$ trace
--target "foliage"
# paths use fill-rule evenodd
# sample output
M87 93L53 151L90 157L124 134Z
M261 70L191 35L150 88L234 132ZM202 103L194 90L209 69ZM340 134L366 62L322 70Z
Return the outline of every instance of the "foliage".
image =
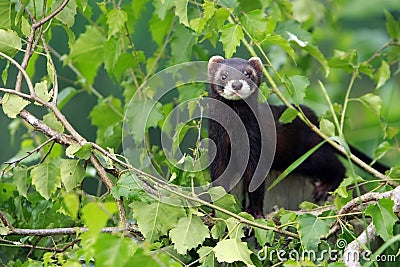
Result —
M1 165L0 198L0 262L6 266L140 266L217 266L221 264L255 266L283 265L288 266L343 266L343 262L317 256L339 247L328 235L349 242L356 240L358 234L349 222L350 218L360 217L365 230L370 216L377 233L385 242L398 238L398 204L390 198L399 176L398 141L400 108L397 103L400 66L400 9L396 1L389 1L386 12L378 1L256 0L190 1L186 0L138 1L36 0L12 1L0 0L0 65L1 69L0 102L4 115L8 117L8 131L19 147L18 153ZM300 212L281 209L265 219L255 219L243 210L237 198L218 187L199 192L193 189L210 182L203 155L207 154L203 140L208 135L203 126L201 101L205 95L205 84L183 84L184 73L167 68L188 61L205 61L217 53L226 56L259 56L264 63L265 82L261 89L274 102L280 101L290 106L279 120L287 124L297 116L310 125L299 107L301 103L313 107L321 118L321 125L312 128L333 146L347 155L348 176L332 195L334 205L327 204L321 207L304 203ZM375 160L384 158L392 167L385 176L368 166L368 162L354 161L376 178L368 178L368 174L356 174L346 143L364 144L369 151L375 151ZM383 17L377 23L383 27L376 31L352 30L353 22L367 22L376 15ZM187 122L174 125L170 117L177 108L189 113ZM91 138L86 138L85 126L76 126L86 116L97 131ZM169 94L159 97L156 88L166 85L170 78L177 80ZM277 179L277 183L311 154L314 150L302 157ZM164 150L160 144L162 137L171 141L171 151ZM165 80L152 80L153 74L165 69ZM372 193L363 197L358 188L364 184ZM318 257L289 257L311 251ZM255 235L255 241L248 237L249 231ZM361 129L371 126L365 135ZM94 189L88 183L98 181ZM133 149L126 149L130 141ZM353 8L356 2L361 8Z

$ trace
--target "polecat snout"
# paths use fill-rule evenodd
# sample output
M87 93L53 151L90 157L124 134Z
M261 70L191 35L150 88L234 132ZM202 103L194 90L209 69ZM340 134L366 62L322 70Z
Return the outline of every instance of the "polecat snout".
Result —
M323 140L298 118L288 124L281 124L278 119L287 107L269 105L274 117L260 119L258 113L269 104L258 104L258 88L262 79L262 61L257 57L253 57L248 60L237 58L225 59L220 56L212 56L209 61L208 68L209 84L209 97L220 101L210 107L210 118L216 118L209 120L209 137L214 143L216 147L215 156L210 166L210 171L213 184L221 175L226 174L229 162L233 161L235 165L247 160L247 164L242 175L246 187L250 183L258 164L266 164L260 148L263 142L262 138L272 136L270 130L276 130L276 150L272 165L272 169L283 171L292 163L309 150L320 143ZM325 144L293 171L314 179L314 200L323 200L328 196L328 192L332 191L338 186L345 176L345 168L338 158L336 152L331 146ZM249 204L247 210L256 217L263 217L264 182L254 191L249 193ZM250 155L245 159L241 152L231 149L239 135L247 135L250 148ZM245 127L245 132L238 132L237 122L232 121L233 115L226 113L226 105L238 116ZM313 124L318 124L317 117L313 111L307 107L301 106L302 110ZM376 162L374 166L380 171L385 171L386 167ZM364 159L368 158L352 148L352 152ZM228 175L227 179L235 174L234 169Z

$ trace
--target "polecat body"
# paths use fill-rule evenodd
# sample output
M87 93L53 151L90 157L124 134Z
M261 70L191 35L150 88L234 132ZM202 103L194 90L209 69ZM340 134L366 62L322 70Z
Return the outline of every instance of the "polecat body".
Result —
M245 166L242 175L246 187L252 181L257 165L269 164L261 157L262 135L268 138L272 136L271 128L275 127L277 141L275 154L272 164L272 169L282 171L309 150L320 143L322 139L303 123L300 119L296 118L291 124L281 124L278 119L287 107L269 105L273 115L273 119L259 118L259 112L269 104L258 104L258 88L262 79L262 63L260 59L255 57L246 60L238 58L225 59L219 56L214 56L209 61L208 67L209 83L209 97L221 101L211 106L209 126L209 137L216 146L216 150L210 153L210 157L215 156L210 166L211 179L214 183L227 169L231 160L234 166L244 162ZM327 144L322 146L298 167L294 172L303 174L314 179L314 196L315 200L327 199L328 193L336 188L345 176L345 168L338 158L333 148ZM263 217L263 200L265 187L263 182L255 191L249 193L249 205L247 210L256 217ZM239 142L239 150L235 151L233 146L238 136L248 136L248 144L251 150L247 157L241 153L246 149L240 146L244 139ZM317 117L313 111L307 107L301 105L301 108L310 121L315 124L319 123ZM245 132L240 132L237 128L238 123L234 120L232 115L227 115L226 107L230 108L240 119L244 126ZM234 170L228 173L228 177L234 175ZM380 172L383 167L378 165Z

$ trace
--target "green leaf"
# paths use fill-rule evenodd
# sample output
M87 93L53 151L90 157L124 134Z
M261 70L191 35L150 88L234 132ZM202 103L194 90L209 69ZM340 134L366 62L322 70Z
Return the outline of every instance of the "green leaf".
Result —
M132 134L134 139L138 143L144 140L145 132L148 128L157 126L158 122L164 117L161 111L162 107L160 103L150 99L144 99L146 100L132 102L129 106L129 110L126 114L125 123L129 123L126 125L131 125L129 130Z
M280 35L274 34L269 34L262 42L262 43L267 42L265 43L270 43L274 44L278 46L282 49L290 56L293 61L295 61L295 53L289 42L284 38Z
M3 96L2 103L2 108L5 114L10 118L16 118L16 117L30 102L16 95L7 93Z
M92 84L97 73L99 66L103 63L105 51L104 46L106 39L97 27L91 26L86 26L86 31L80 35L76 42L72 44L71 49L70 56L69 54L68 59L73 61L74 65L87 80L91 84Z
M236 0L219 0L218 3L220 3L223 7L236 9L239 5L238 1Z
M199 262L202 263L202 266L212 267L216 267L219 266L217 261L216 260L215 255L213 249L213 247L203 246L196 252L199 254Z
M61 185L61 181L59 164L59 160L47 160L32 168L30 175L32 178L32 183L41 196L48 200L51 196Z
M109 38L105 44L105 49L107 52L105 55L105 60L104 65L106 70L110 76L114 76L115 75L114 71L116 67L119 58L122 52L122 40L118 38ZM127 69L126 67L125 70Z
M0 51L6 54L11 57L15 56L15 55L22 47L21 39L20 39L18 35L15 31L9 30L0 29Z
M133 210L140 231L149 242L153 242L157 240L161 235L165 235L169 230L177 225L180 218L182 217L186 217L186 213L183 207L174 206L163 203L159 201L157 201L150 204L146 204L141 202L134 202L129 205Z
M232 24L226 24L221 30L220 42L223 44L223 49L225 52L225 57L230 58L236 52L236 48L241 45L240 44L241 40L244 38L244 34L240 25Z
M11 18L11 12L9 11L13 10L12 5L13 3L10 1L6 0L2 0L1 2L0 0L0 28L5 29L9 29L11 26L11 21L10 16Z
M112 188L110 193L114 198L119 199L121 196L125 199L150 203L152 199L145 191L142 186L142 183L134 173L126 172L119 177L116 185Z
M267 22L265 13L258 9L245 13L244 13L242 17L240 19L242 24L247 31L251 36L257 40L260 40L265 37L265 33L267 26Z
M51 112L43 116L43 122L52 129L60 133L63 133L64 131L64 127L62 123L57 119L54 113Z
M85 175L85 170L78 160L65 159L61 159L61 163L60 167L61 173L61 178L62 182L64 185L67 192L71 191L72 190L81 183Z
M153 4L155 9L155 13L158 15L161 20L164 20L165 17L168 12L175 4L175 0L166 0L162 1L152 1Z
M178 16L180 23L188 27L189 27L188 14L187 15L188 11L187 8L189 0L175 0L175 15Z
M69 101L72 97L78 93L78 92L75 88L71 87L66 87L59 92L57 102L57 107L61 110Z
M287 78L284 79L288 86L289 93L295 105L297 106L301 104L305 96L306 90L309 87L310 83L309 79L307 77L298 75L294 75L294 76Z
M116 202L107 202L103 203L99 202L91 202L87 204L82 208L82 218L85 224L89 229L89 231L96 232L100 232L102 228L106 225L107 220L109 220L117 210Z
M227 239L219 242L213 249L218 262L223 262L232 263L238 261L244 262L247 266L251 267L256 266L252 262L250 256L252 252L250 251L245 242L241 242L235 239Z
M215 205L222 208L237 214L241 212L242 210L241 206L237 200L233 195L229 194L227 194L225 190L222 187L219 186L210 188L208 192L214 204ZM216 213L217 217L225 219L227 219L231 217L217 210Z
M60 21L69 27L72 27L75 21L75 18L77 6L75 0L69 0L67 4L55 17ZM63 0L56 0L52 3L51 8L52 12L53 12L62 4Z
M19 165L14 168L13 172L14 184L15 184L20 195L25 196L23 197L27 198L28 184L28 180L27 169L26 167L22 167Z
M369 205L365 211L366 215L372 216L373 223L379 236L385 241L393 237L393 228L395 224L398 220L397 216L393 212L394 201L390 199L381 199L375 204Z
M127 22L128 18L127 13L123 10L117 9L113 9L108 12L106 16L107 18L107 24L109 28L108 33L109 38L112 36L117 36L117 34L124 31L125 23Z
M380 112L382 104L382 100L381 97L372 93L368 93L358 98L358 100L362 103L368 108L372 110L376 115L376 116L380 117Z
M328 62L325 57L319 49L318 47L308 44L310 45L308 45L302 48L306 51L312 56L321 64L325 71L325 74L326 78L329 74L330 70L328 63Z
M192 52L193 46L196 42L196 38L191 30L179 24L174 27L173 35L172 36L173 38L171 42L171 51L173 64L176 64L185 62L190 61Z
M173 14L167 14L164 20L161 20L155 13L151 19L150 19L149 23L149 27L152 38L160 48L163 44L165 40L166 35L167 35L174 17Z
M101 234L96 241L93 247L95 254L94 259L96 262L96 266L100 267L119 266L123 266L127 261L130 254L130 247L133 243L127 238L122 238L118 236L115 236L107 234Z
M261 244L259 245L263 246L268 242L272 244L273 240L274 240L275 234L273 231L269 230L262 229L257 227L254 227L254 234L257 240L258 244ZM266 221L266 220L262 218L254 220L258 223L262 225L273 227L275 227L275 226L272 221Z
M287 108L282 114L279 119L279 122L283 124L286 124L291 122L297 117L298 111L292 108Z
M389 35L392 39L399 39L400 37L400 21L398 22L395 20L391 13L390 13L386 10L385 9L386 23L386 30Z
M322 236L326 236L329 230L330 222L326 220L322 220L319 218L311 214L303 214L298 216L298 229L302 246L307 250L310 249L316 249L321 241L320 238Z
M320 124L320 128L323 133L329 137L330 137L335 135L335 128L334 124L330 121L326 119L321 119Z
M202 221L199 217L192 215L188 217L184 217L180 219L177 226L171 230L169 235L171 239L174 244L174 248L181 254L185 254L189 250L196 247L204 242L204 240L210 236L208 228Z
M383 86L390 77L391 73L389 64L386 61L382 60L381 63L381 65L375 75L375 80L377 84L376 88L379 88Z
M35 84L34 89L35 92L38 97L44 101L47 102L51 99L52 96L51 93L49 93L46 79L45 81L39 82Z
M78 217L78 213L80 209L80 202L79 197L76 193L72 192L73 193L64 193L63 196L63 201L67 209L69 214L72 218L77 219Z

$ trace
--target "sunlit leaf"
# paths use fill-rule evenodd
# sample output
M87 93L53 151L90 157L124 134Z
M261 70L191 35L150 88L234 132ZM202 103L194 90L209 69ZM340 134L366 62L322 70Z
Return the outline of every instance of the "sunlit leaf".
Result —
M62 182L64 185L67 192L71 191L72 190L81 183L83 179L85 174L85 170L78 160L65 159L61 159L61 163L60 167L61 173L61 178Z
M21 40L18 35L15 31L9 30L0 29L0 52L2 52L6 54L11 57L12 57L21 49L22 45Z
M381 199L375 204L369 205L365 211L366 214L372 217L373 223L375 227L377 232L382 239L386 241L393 236L393 228L395 224L398 220L397 216L394 214L393 209L394 204L393 200L389 199Z
M44 198L48 200L51 196L61 185L61 181L59 161L57 160L47 160L34 167L31 171L30 175L32 178L32 183L36 189Z
M5 114L10 118L16 118L16 117L30 102L24 99L23 98L13 94L6 94L3 96L2 103L2 108Z
M230 24L226 24L221 30L220 42L223 44L223 48L225 52L225 56L228 58L232 57L232 55L236 52L236 48L240 45L241 40L244 38L244 34L240 26L241 25Z

